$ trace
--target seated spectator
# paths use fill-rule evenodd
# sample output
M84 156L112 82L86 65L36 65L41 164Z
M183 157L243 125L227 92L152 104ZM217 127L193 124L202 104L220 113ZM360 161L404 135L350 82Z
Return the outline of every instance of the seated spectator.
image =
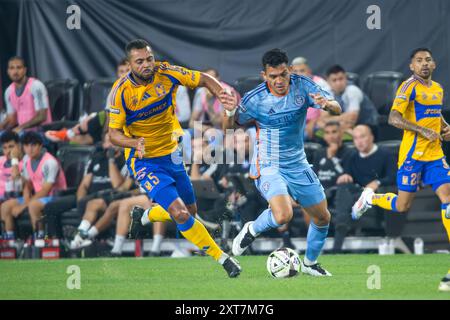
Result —
M6 236L10 240L15 240L14 227L14 219L21 215L27 207L30 215L31 223L34 233L34 239L41 239L45 236L41 220L41 212L45 205L54 199L55 191L66 190L66 180L62 169L57 159L43 148L43 139L37 132L29 131L24 134L22 138L22 143L25 153L23 161L22 177L24 182L23 197L7 200L1 206L1 217L5 224Z
M323 128L327 122L331 120L340 122L341 127L347 135L343 136L345 140L351 140L352 129L358 124L366 124L372 126L376 126L378 122L378 114L373 104L367 96L356 86L352 84L348 84L346 72L341 66L337 65L328 69L327 73L327 80L330 86L335 99L339 102L343 110L342 114L338 116L332 116L325 112L321 112L321 115L317 123L318 128Z
M82 120L76 125L70 129L64 128L60 130L50 130L45 132L46 138L54 142L70 142L74 144L87 145L91 145L96 143L102 141L102 137L108 127L109 119L109 106L110 94L105 103L105 110L103 111L92 113ZM123 58L117 66L116 73L117 78L127 75L130 70L128 62L126 58Z
M361 188L370 188L375 191L382 186L389 186L394 185L396 174L396 162L391 153L387 150L374 144L374 137L369 126L365 125L357 125L353 131L353 139L357 152L352 153L344 164L344 173L338 177L337 182L338 187L335 198L335 203L336 215L333 220L335 224L334 252L338 253L342 250L343 240L352 226L351 211L352 206L359 196Z
M317 75L313 75L311 68L309 67L307 59L303 57L295 57L291 64L291 69L292 73L305 76L310 78L323 89L331 94L331 89L326 80ZM307 140L313 140L314 135L314 131L316 127L316 124L321 114L319 109L312 108L308 108L307 112L305 132Z
M6 131L1 135L0 140L2 146L3 154L0 158L0 203L8 199L20 197L22 196L22 181L21 174L23 161L22 163L23 155L19 141L19 137L18 134L12 131Z
M189 127L194 128L194 122L201 121L203 125L205 125L219 129L222 129L222 117L223 107L219 101L208 89L204 88L200 88L196 90L193 103L193 109L190 123ZM204 71L205 72L220 81L221 85L226 88L233 92L237 96L239 104L240 98L239 93L233 88L229 85L221 81L217 70L211 68Z
M37 79L26 76L27 70L24 59L16 56L9 59L7 72L12 82L5 92L5 101L7 109L7 116L5 120L0 123L0 130L5 130L12 129L18 134L25 130L32 130L37 131L40 125L51 123L52 120L47 91L43 83Z
M181 125L183 129L187 129L189 128L189 124L191 117L191 103L189 95L188 88L183 86L179 86L177 90L176 97L176 108L175 110L177 118Z
M324 136L323 138L326 143L326 147L320 149L315 152L312 163L314 171L315 171L323 187L324 187L327 198L328 204L330 207L334 207L335 203L335 198L337 187L337 181L338 177L344 174L344 165L351 153L351 150L343 144L342 139L343 134L339 122L335 121L328 121L324 128Z

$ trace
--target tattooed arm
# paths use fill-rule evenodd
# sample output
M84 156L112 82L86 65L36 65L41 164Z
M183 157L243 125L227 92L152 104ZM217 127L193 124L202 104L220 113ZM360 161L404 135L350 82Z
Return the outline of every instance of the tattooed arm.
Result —
M433 130L415 124L407 120L403 117L401 113L395 110L391 110L389 117L388 123L393 126L403 130L407 130L415 132L421 135L428 140L433 141L441 138L439 134Z

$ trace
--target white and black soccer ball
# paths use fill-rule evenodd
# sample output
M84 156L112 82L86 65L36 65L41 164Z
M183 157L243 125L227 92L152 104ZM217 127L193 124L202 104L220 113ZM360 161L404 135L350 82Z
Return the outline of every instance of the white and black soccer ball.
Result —
M293 250L289 248L279 248L271 253L268 257L267 262L267 269L270 275L275 278L283 278L292 277L298 274L301 266L301 261L299 255Z

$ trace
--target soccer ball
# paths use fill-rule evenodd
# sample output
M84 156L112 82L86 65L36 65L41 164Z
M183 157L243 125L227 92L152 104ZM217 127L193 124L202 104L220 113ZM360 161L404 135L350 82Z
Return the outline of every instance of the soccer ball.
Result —
M283 278L292 277L298 274L300 269L301 260L297 253L293 250L289 248L281 248L274 251L268 256L267 263L267 269L270 275L275 278Z

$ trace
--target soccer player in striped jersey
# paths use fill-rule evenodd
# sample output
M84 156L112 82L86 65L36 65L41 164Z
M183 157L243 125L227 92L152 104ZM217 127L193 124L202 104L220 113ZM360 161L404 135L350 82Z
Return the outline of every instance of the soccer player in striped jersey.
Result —
M229 105L225 106L224 128L232 128L235 122L239 125L254 122L257 128L257 136L253 157L250 168L250 174L262 196L269 202L269 207L254 221L246 223L233 242L233 255L241 255L251 244L259 234L287 223L292 219L293 213L291 197L300 204L311 217L307 238L307 248L301 267L303 273L315 276L332 276L329 272L320 266L317 260L325 243L329 228L330 216L324 191L316 175L307 161L303 144L304 131L307 109L311 107L325 110L334 114L341 114L341 106L329 94L307 77L291 74L286 53L278 49L274 49L265 53L262 60L264 82L246 94L237 108Z
M450 169L446 161L442 148L441 140L450 141L450 127L441 114L443 102L444 92L440 84L432 80L432 75L437 65L432 57L432 52L427 48L417 48L411 54L410 70L414 73L411 77L401 84L397 92L389 117L390 124L404 131L399 153L397 179L398 193L375 194L373 190L366 188L353 207L352 212L353 219L358 219L373 205L396 212L407 212L411 205L420 182L430 185L441 201L441 216L450 242ZM442 280L441 286L449 286L450 274Z

